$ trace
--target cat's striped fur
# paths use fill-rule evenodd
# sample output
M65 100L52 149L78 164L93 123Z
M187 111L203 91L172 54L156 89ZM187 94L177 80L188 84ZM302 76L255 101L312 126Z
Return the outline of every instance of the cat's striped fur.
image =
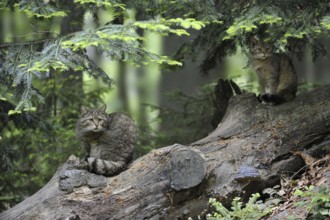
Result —
M297 91L298 82L296 73L290 58L285 54L280 54L274 53L272 44L263 42L263 41L254 36L251 40L250 49L252 66L256 73L259 79L260 91L259 100L264 104L273 105L292 100L295 96Z
M136 142L136 129L133 121L129 117L122 113L115 113L107 114L105 111L107 106L104 106L99 109L90 109L83 106L81 109L81 115L76 125L75 133L85 147L88 153L86 160L88 164L88 170L91 172L107 176L111 176L117 174L123 170L132 159Z

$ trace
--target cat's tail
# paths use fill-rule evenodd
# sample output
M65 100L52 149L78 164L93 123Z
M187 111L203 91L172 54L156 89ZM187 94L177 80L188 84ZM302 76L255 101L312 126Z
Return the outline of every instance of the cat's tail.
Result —
M111 161L99 159L92 157L87 157L86 160L88 164L88 171L89 171L96 174L107 176L111 176L117 174L126 168L126 162L124 161Z

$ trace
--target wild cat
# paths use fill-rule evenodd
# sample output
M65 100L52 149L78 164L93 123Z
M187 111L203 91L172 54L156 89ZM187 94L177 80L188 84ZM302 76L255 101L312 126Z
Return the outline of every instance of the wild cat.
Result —
M122 113L116 113L106 114L106 104L104 106L98 109L91 109L84 106L81 109L81 114L75 128L76 135L84 146L88 154L86 158L88 166L88 170L93 173L108 176L112 176L124 170L129 162L132 160L137 137L134 122L129 117Z
M290 58L285 54L274 53L274 49L273 44L267 43L261 40L256 37L251 37L250 48L252 66L256 73L259 79L260 89L260 94L258 98L261 103L270 105L274 105L292 100L295 96L297 91L298 83L297 76L294 68Z

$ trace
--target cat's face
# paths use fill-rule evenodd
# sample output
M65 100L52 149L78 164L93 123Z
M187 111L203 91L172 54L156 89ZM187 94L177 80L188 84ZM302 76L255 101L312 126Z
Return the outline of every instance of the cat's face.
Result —
M254 38L252 40L251 38L250 51L250 52L253 58L256 59L264 60L273 55L273 45L269 43L266 43L258 39Z
M99 109L90 109L86 107L83 106L81 109L81 115L79 120L80 126L82 129L86 131L101 132L107 129L107 124L108 116L106 112L105 113L106 106L103 107Z

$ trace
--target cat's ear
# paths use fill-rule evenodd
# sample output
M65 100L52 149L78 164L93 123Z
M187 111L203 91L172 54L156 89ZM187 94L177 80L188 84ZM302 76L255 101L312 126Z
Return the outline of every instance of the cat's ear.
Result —
M256 36L251 36L250 39L250 46L254 47L256 45L259 43L259 38Z
M89 110L89 108L85 106L81 106L81 113L82 115L86 114Z
M104 105L98 109L100 110L100 111L105 113L107 107L106 104Z

